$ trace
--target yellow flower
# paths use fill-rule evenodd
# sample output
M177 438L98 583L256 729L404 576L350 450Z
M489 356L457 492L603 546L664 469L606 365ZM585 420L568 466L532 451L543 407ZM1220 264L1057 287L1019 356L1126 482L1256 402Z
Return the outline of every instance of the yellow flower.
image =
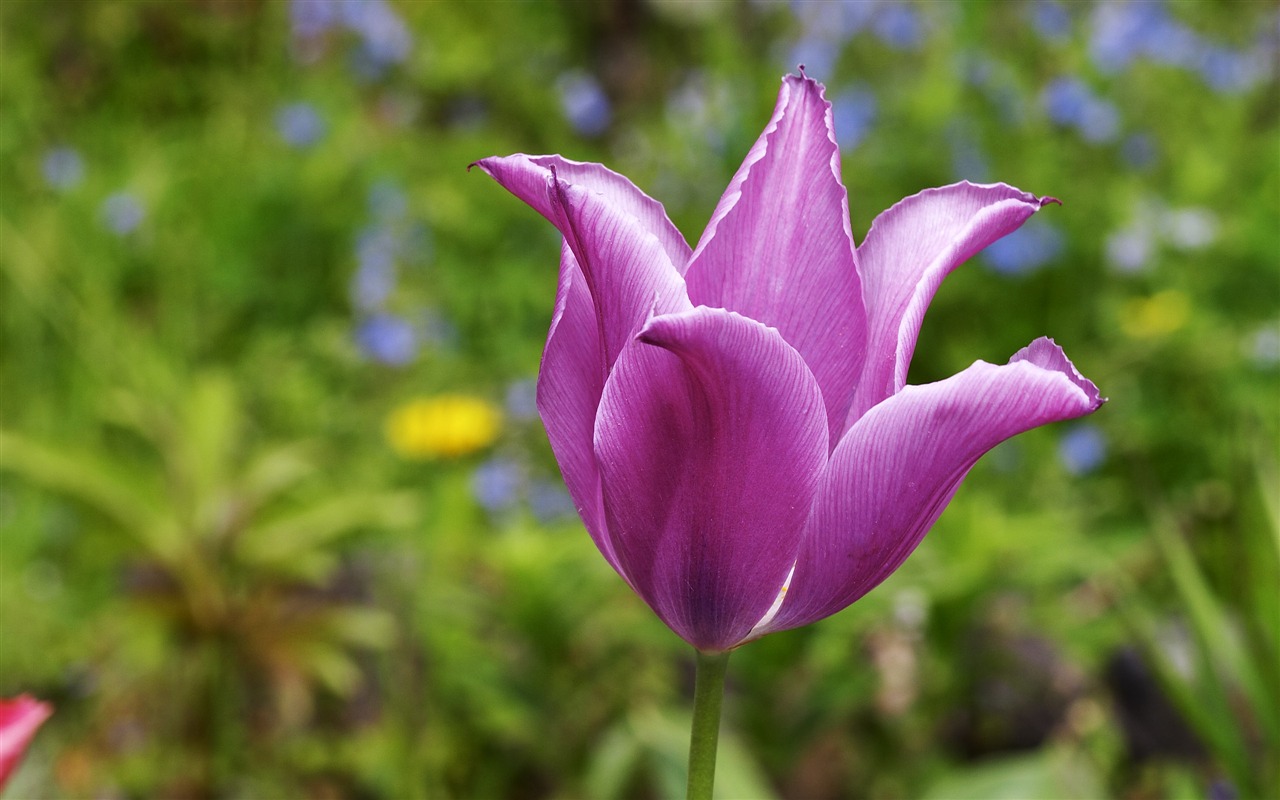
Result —
M390 445L400 456L410 459L444 458L461 456L484 448L495 440L500 430L502 421L501 413L496 406L482 399L463 395L446 394L428 398L418 398L401 405L390 413L385 424L385 435Z
M1186 294L1177 290L1166 290L1157 293L1148 298L1133 299L1126 303L1120 323L1123 330L1128 336L1139 339L1154 338L1169 334L1179 329L1187 322L1191 309L1190 301Z

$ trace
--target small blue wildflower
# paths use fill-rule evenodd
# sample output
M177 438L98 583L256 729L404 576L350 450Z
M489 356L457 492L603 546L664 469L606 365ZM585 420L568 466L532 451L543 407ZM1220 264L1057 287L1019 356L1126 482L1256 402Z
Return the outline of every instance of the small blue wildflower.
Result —
M1050 119L1056 124L1064 126L1074 126L1080 122L1088 105L1093 99L1092 91L1082 80L1070 77L1060 77L1050 82L1041 92L1041 102Z
M1034 28L1041 38L1053 42L1063 42L1070 38L1072 26L1072 18L1065 4L1059 0L1038 0L1031 6L1031 21Z
M378 310L384 307L395 287L396 281L396 271L391 260L374 260L367 262L361 262L353 274L349 290L352 306L359 311L366 313Z
M82 181L84 173L84 167L82 159L77 151L69 147L56 147L46 152L41 162L42 174L47 184L55 190L64 191L74 188Z
M1084 139L1091 143L1098 144L1114 141L1119 133L1121 123L1119 112L1115 105L1108 101L1093 97L1083 110L1081 118L1076 127Z
M505 407L508 415L513 421L522 422L528 422L537 419L538 413L536 402L536 381L532 379L521 379L512 382L508 385L505 400Z
M575 71L564 74L557 82L557 86L561 107L565 117L578 134L589 137L599 136L607 130L612 120L612 108L608 97L595 77L583 71Z
M1051 262L1061 254L1065 244L1065 238L1060 230L1037 216L1012 233L994 242L983 251L983 260L997 273L1008 276L1027 274Z
M341 0L341 11L343 20L347 27L359 35L362 41L361 51L371 64L383 67L402 62L407 58L412 46L412 40L406 25L385 0Z
M293 0L289 4L289 13L292 32L295 37L305 39L317 38L340 24L341 16L338 3L331 0Z
M832 100L832 116L837 142L841 149L847 151L856 148L870 132L877 115L877 102L875 94L871 90L860 87L853 87L842 92Z
M1060 438L1058 449L1059 458L1067 472L1076 476L1088 474L1102 465L1107 455L1107 443L1104 434L1095 425L1083 424L1072 428Z
M1139 132L1130 135L1122 142L1120 150L1121 156L1128 165L1136 170L1145 170L1154 165L1158 156L1158 150L1156 140L1148 133Z
M358 234L355 249L358 263L362 266L390 267L401 254L401 242L395 232L384 226L366 226Z
M834 73L840 50L837 44L833 43L827 35L805 35L791 47L785 59L785 69L795 69L797 65L804 65L807 73L816 76L828 76Z
M551 524L573 518L576 514L576 508L571 496L560 481L544 480L534 480L528 488L528 501L531 512L538 521L544 524Z
M869 24L876 10L879 0L863 0L859 2L815 2L811 0L793 0L790 4L791 11L800 23L806 34L813 34L835 40L843 40L854 36Z
M1210 88L1219 93L1233 94L1246 92L1266 80L1268 73L1268 59L1260 53L1234 50L1226 47L1215 46L1206 48L1198 66L1200 74Z
M342 28L355 33L361 42L355 57L356 68L360 74L375 78L391 65L405 61L412 47L412 40L406 25L385 0L293 0L290 4L290 19L295 47L295 55L303 61L315 61L322 52L322 39L332 30Z
M378 313L365 318L358 327L355 334L357 344L367 357L377 362L393 366L402 366L408 364L416 357L420 342L419 333L410 322L398 316L387 313Z
M524 482L524 472L520 463L509 458L495 457L484 462L475 469L471 477L471 491L478 504L491 515L511 510L519 503L522 486Z
M1115 73L1124 69L1136 58L1148 52L1153 34L1167 22L1167 14L1162 2L1103 2L1095 5L1091 23L1089 49L1092 60L1103 72Z
M1150 266L1155 247L1155 236L1149 225L1141 223L1114 232L1108 236L1105 245L1106 260L1111 267L1121 273L1132 274L1144 271Z
M1184 68L1194 68L1202 59L1202 55L1206 45L1200 36L1189 28L1166 15L1154 28L1149 31L1144 46L1144 55L1156 62Z
M872 28L876 36L887 45L897 50L917 49L922 42L924 37L923 25L917 12L910 6L900 2L893 2L882 7L872 20Z
M1041 102L1049 118L1056 124L1075 128L1087 142L1100 143L1113 140L1119 134L1120 122L1119 112L1113 104L1095 96L1090 88L1081 80L1071 77L1061 77L1050 82L1041 93Z
M126 235L136 230L145 217L145 211L139 200L131 193L127 191L119 191L105 198L101 206L101 211L104 222L111 231L120 236Z
M304 102L296 102L281 106L276 110L275 120L277 131L282 139L288 144L296 148L307 148L319 141L325 133L325 124L317 111L311 104Z

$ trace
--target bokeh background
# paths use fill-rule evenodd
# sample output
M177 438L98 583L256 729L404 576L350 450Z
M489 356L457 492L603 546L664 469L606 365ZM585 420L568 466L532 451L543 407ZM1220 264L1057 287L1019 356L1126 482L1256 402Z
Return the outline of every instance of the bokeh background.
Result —
M0 695L32 692L57 706L8 792L14 798L656 798L682 795L691 681L691 654L606 567L575 518L533 407L533 382L554 296L559 243L552 227L466 164L490 154L554 152L611 165L661 201L691 242L771 111L780 76L803 62L832 99L856 239L898 198L955 180L1002 181L1063 200L950 276L931 305L910 382L936 381L980 358L999 363L1039 334L1052 335L1112 401L1089 420L1031 431L985 457L915 556L879 589L834 619L752 643L732 658L718 787L723 798L1253 798L1280 794L1280 536L1277 464L1280 405L1280 18L1272 2L505 2L176 0L99 3L9 0L0 5Z

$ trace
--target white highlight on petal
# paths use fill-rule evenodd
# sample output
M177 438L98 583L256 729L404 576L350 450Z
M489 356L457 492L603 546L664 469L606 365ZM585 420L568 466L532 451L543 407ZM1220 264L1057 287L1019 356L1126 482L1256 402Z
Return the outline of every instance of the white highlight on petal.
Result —
M757 638L767 632L765 629L777 614L783 603L795 572L796 566L794 562L788 573L783 585L780 589L774 602L762 618L752 629L744 639L744 642Z

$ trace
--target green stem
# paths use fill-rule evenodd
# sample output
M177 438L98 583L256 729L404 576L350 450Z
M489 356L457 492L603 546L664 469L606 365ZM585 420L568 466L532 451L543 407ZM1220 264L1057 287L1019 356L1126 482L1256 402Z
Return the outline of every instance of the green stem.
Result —
M687 797L691 800L712 800L716 758L724 684L729 652L707 653L696 651L695 692L690 748Z

